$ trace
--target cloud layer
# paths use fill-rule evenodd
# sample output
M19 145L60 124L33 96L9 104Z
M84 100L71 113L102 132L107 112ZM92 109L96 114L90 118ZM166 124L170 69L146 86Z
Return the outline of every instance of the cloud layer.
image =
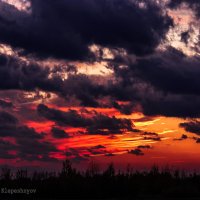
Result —
M48 1L31 0L31 15L14 10L13 6L4 5L5 3L0 4L5 7L6 13L0 17L0 23L1 32L0 41L6 43L15 47L19 47L23 49L25 53L32 53L42 57L55 57L76 60L93 58L88 46L95 44L115 48L124 48L129 52L138 55L143 55L152 53L159 44L172 22L169 17L165 16L159 7L152 3L148 3L145 9L138 6L137 2L135 3L128 0L123 1L115 0L110 1L108 0L103 1L93 0L75 0L63 1L65 0L56 1L52 0ZM10 17L9 12L12 12L15 16Z
M178 28L176 20L177 16L170 13L181 11L183 2L196 13L193 17L199 18L200 1L194 0L163 1L125 0L47 0L30 0L30 6L28 10L18 9L13 5L0 1L0 88L1 92L0 103L0 158L30 161L56 161L67 156L76 161L86 161L91 156L105 155L110 156L120 153L124 152L140 156L144 155L143 151L150 150L151 146L147 142L161 142L162 138L155 132L144 132L134 128L133 117L135 113L142 113L144 117L135 120L135 123L148 123L158 116L186 118L194 118L194 120L179 124L184 130L199 135L199 122L196 118L200 118L200 60L197 52L193 55L186 55L178 45L171 45L174 41L170 42L168 32ZM77 136L82 137L111 139L119 145L126 141L125 134L130 136L129 140L133 142L131 148L109 149L103 144L98 144L86 148L84 145L72 148L69 141L73 142ZM180 34L175 39L185 47L193 36L191 30L179 30ZM199 36L193 40L196 46L200 45ZM134 136L143 141L141 145L137 144ZM184 134L178 140L184 140L188 138ZM123 137L120 142L117 137ZM192 27L192 23L187 26Z

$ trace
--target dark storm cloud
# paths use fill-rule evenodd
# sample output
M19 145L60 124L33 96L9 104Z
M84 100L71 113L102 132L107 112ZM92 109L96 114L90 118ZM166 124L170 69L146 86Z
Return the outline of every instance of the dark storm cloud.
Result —
M93 115L91 116L93 117L86 117L74 110L70 110L66 112L61 111L54 109L49 108L46 106L42 104L40 104L37 109L38 113L42 116L49 120L54 121L59 125L62 126L81 127L86 128L87 132L90 134L117 134L122 133L125 131L133 131L133 125L131 120L125 119L118 119L115 117L111 117L101 114L96 113L96 112L92 113L88 112Z
M109 84L99 84L93 76L87 76L82 74L70 73L67 79L63 80L57 75L56 71L39 65L34 63L28 63L18 60L20 59L2 55L0 57L0 89L4 90L9 89L32 90L40 89L46 91L53 92L59 95L65 99L70 99L72 96L79 100L81 106L86 106L97 107L102 106L98 99L104 97L109 97L111 100L111 104L106 106L113 106L121 112L127 114L131 114L139 103L145 115L153 116L154 115L160 115L180 117L199 117L200 101L200 86L199 78L200 72L199 68L200 60L196 57L187 57L178 51L170 48L167 52L157 53L146 58L138 59L133 63L124 63L129 66L124 68L115 67L115 74L117 82L110 81ZM119 105L116 100L125 101L129 101L129 103L125 105Z
M161 141L161 138L157 136L158 137L154 137L146 136L142 139L147 140L160 141Z
M104 155L107 157L112 157L116 155L112 153L108 153Z
M109 117L105 115L97 114L97 115L93 117L91 125L88 128L87 126L87 131L91 134L103 134L107 135L108 134L117 134L122 133L126 131L133 131L133 125L131 121L132 120L124 119L118 119L114 117Z
M135 107L131 104L133 103L129 103L128 105L121 105L116 102L114 102L113 101L112 106L118 110L122 113L128 115L130 115L133 111L133 107Z
M56 159L49 156L50 153L53 152L59 152L56 148L55 146L48 142L35 140L21 138L17 140L18 145L18 156L23 160L33 161L35 160L48 162L49 161L56 161Z
M148 58L144 59L138 59L135 64L129 66L128 71L129 69L132 73L130 78L134 76L138 77L148 83L152 85L158 89L165 92L177 94L195 94L200 95L200 79L199 81L200 71L199 67L200 63L200 59L196 57L186 57L183 53L172 48L169 48L167 51L153 55Z
M134 119L134 122L144 122L153 121L155 119L153 117L145 116L143 117L138 119Z
M104 155L109 156L107 155L111 153L107 151L105 146L101 145L97 145L97 146L92 147L88 149L87 148L88 152L90 152L91 155L89 156L94 155Z
M16 157L16 155L10 154L9 151L15 151L17 149L16 145L13 144L8 141L0 140L0 158L5 159L12 159Z
M102 149L106 148L106 147L102 145L98 145L91 148L92 149Z
M200 138L197 138L196 140L196 144L197 142L199 145L200 141Z
M64 130L54 127L53 127L51 131L54 138L60 139L69 138L69 136Z
M88 161L88 157L91 156L87 154L86 156L86 154L82 155L80 153L80 149L69 148L66 152L65 154L66 154L67 159L69 159L73 162L77 162L78 163L82 161Z
M189 122L180 123L180 127L184 128L187 132L196 133L194 134L200 135L200 122L196 120Z
M32 140L37 139L43 139L44 137L44 133L39 133L35 131L35 129L27 127L28 126L17 126L16 129L16 133L11 136L16 137L17 140L24 138L22 139L34 139Z
M14 150L18 153L15 155L15 158L19 158L23 160L27 160L31 161L35 160L46 161L48 157L50 152L58 152L58 150L52 144L48 142L42 141L44 138L44 134L40 133L38 133L32 128L31 128L24 126L7 126L1 125L0 128L0 137L3 138L7 137L11 137L15 139L16 143L13 147L12 150Z
M5 108L12 108L13 107L13 103L11 102L5 101L0 99L0 107Z
M163 14L161 9L157 5L146 1L146 8L140 8L136 2L132 2L128 0L106 0L102 1L96 0L61 0L57 1L51 0L45 1L35 0L31 0L32 5L31 9L33 13L27 14L14 10L14 7L1 2L1 6L5 7L4 10L5 14L1 16L0 21L0 28L1 32L0 37L1 42L9 44L14 47L21 47L28 53L33 53L41 57L52 57L71 59L75 60L80 59L88 59L90 52L88 46L94 44L98 44L104 46L116 48L123 48L137 55L144 55L152 52L157 47L172 23L171 19ZM10 15L10 11L14 16Z
M184 134L181 134L183 135L179 138L175 138L174 140L180 141L188 139L188 136Z
M142 103L143 114L152 116L161 115L169 117L191 117L195 118L200 116L199 110L200 108L200 100L199 96L193 95L189 96L187 95L173 96L164 94L157 97L151 98L146 98Z
M0 58L0 89L5 90L11 89L30 90L34 90L37 88L47 91L59 91L61 87L62 80L58 77L54 77L50 79L49 76L51 72L49 68L40 66L33 62L34 63L29 63L22 61L17 58L9 56L3 55L1 53Z
M145 58L139 58L134 61L124 61L119 66L115 65L115 74L119 81L116 85L111 86L110 93L116 100L128 101L132 102L133 112L138 104L145 115L152 116L159 115L179 117L199 117L200 101L200 83L199 79L200 73L199 67L200 63L200 59L196 57L188 57L181 52L169 47L166 51L158 52ZM126 67L119 67L123 64Z
M36 132L33 128L30 128L26 126L22 126L16 122L18 122L18 121L15 117L10 114L4 112L0 112L0 138L2 138L0 141L0 153L1 151L0 158L14 159L13 158L32 161L35 160L46 161L50 161L54 160L55 162L55 159L49 157L49 153L54 152L58 152L58 151L55 146L48 142L42 141L43 139L44 141L44 133L40 133ZM15 144L11 144L9 141L5 140L7 137L14 138L15 142ZM17 153L13 154L10 154L9 151L14 151Z
M107 153L107 151L103 149L94 149L92 148L87 150L91 153L89 154L95 155L99 155Z
M35 140L36 139L41 139L43 138L43 134L39 134L32 128L30 128L26 126L17 126L14 124L8 124L4 123L0 125L0 137L13 137L17 140L21 138L24 138L28 140L31 139Z
M149 145L141 145L136 148L140 149L150 149L152 147Z
M51 144L52 143L42 141L33 137L32 136L31 131L27 128L26 132L23 132L23 135L13 133L12 135L9 135L9 137L14 137L16 141L16 143L14 146L13 144L11 145L9 150L4 149L4 150L0 150L2 153L0 154L0 158L5 158L5 156L3 155L7 155L7 158L12 158L31 161L56 161L56 159L54 158L52 158L48 155L52 152L59 152L56 148L56 147ZM13 155L8 152L13 150L17 153ZM19 129L14 130L16 131L20 131L20 127ZM2 130L0 130L0 135L2 132ZM6 144L4 145L8 147L8 144ZM0 137L3 135L5 136L3 133ZM38 134L40 133L35 133ZM1 143L0 145L1 147Z
M96 107L100 106L97 100L99 97L108 95L108 91L106 90L105 86L99 84L94 82L92 79L92 76L88 76L81 74L77 75L69 75L67 79L63 82L63 86L61 91L61 95L66 98L69 98L74 95L75 97L81 101L81 106L87 106Z
M91 123L91 119L85 118L83 116L79 115L77 111L73 110L69 110L68 112L65 112L54 109L49 108L46 106L42 104L40 104L37 109L38 113L42 116L49 120L55 121L58 125L63 126L81 127L85 127L89 126L92 122Z
M123 48L128 51L128 55L116 56L114 60L109 63L111 68L114 67L114 75L113 79L109 81L105 80L106 84L100 84L96 77L87 75L78 74L75 66L69 66L64 70L68 75L68 79L64 80L56 73L63 67L50 69L31 62L23 62L18 59L4 56L0 56L0 89L41 90L55 93L66 99L74 98L80 101L79 105L84 106L99 107L104 106L117 108L121 113L130 114L135 111L141 111L146 115L150 116L159 115L181 117L199 117L200 101L200 83L199 79L200 71L198 66L200 65L200 59L193 57L188 57L176 50L170 48L164 52L154 51L169 28L171 24L171 20L161 12L163 10L152 3L146 2L146 6L142 8L137 5L136 1L104 0L105 1L92 0L58 1L52 0L46 1L32 0L32 13L27 13L15 10L15 8L4 3L0 3L2 11L0 21L0 40L15 47L22 47L26 53L34 53L41 57L52 57L72 59L77 61L80 59L87 59L91 56L87 45L97 44L111 48ZM66 113L62 114L55 111L49 117L60 125L72 124L76 128L76 124L80 124L93 134L101 133L107 134L96 121L104 122L106 128L111 133L122 132L124 126L131 131L129 121L123 122L123 127L120 126L121 122L116 122L117 119L105 118L105 116L96 116L96 120L93 126L90 125L92 120L82 118L72 111L70 114L74 119L65 118ZM109 103L100 102L101 98L110 98ZM125 101L130 102L127 104L119 104L118 101ZM182 36L183 41L187 39L187 34ZM133 59L131 54L135 54L138 56ZM152 54L142 57L140 55Z
M158 136L158 134L153 132L143 132L142 135L143 135L147 136L145 135L150 136L156 136L154 137Z
M144 154L139 148L135 148L137 149L131 150L127 153L133 154L137 156L143 156Z
M92 80L93 78L92 76L88 76L81 74L71 73L72 69L74 73L75 69L70 66L64 67L56 67L52 69L44 66L39 65L34 62L26 62L14 57L0 54L0 89L3 90L13 89L33 91L37 89L43 90L49 92L53 92L57 94L66 99L74 96L82 102L79 103L83 106L90 106L95 107L99 106L97 99L102 95L106 95L107 93L106 88ZM56 73L60 70L64 70L68 74L68 79L64 80ZM1 100L0 104L4 103Z
M0 111L0 126L3 125L16 125L18 122L17 118L10 114L6 112L2 111Z

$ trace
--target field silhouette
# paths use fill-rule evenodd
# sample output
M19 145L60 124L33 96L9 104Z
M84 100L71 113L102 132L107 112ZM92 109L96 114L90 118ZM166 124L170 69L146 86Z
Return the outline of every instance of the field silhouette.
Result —
M27 170L19 170L14 173L13 174L9 168L2 168L1 170L0 189L1 187L0 199L159 199L178 198L185 199L200 198L200 175L196 173L187 173L183 171L176 170L172 170L167 167L161 170L156 166L154 166L148 171L141 172L132 170L130 166L128 166L125 172L116 171L114 166L111 162L104 171L100 171L98 164L91 162L87 170L83 172L78 171L74 168L72 166L69 160L63 161L63 169L59 172L33 172L30 176ZM28 194L10 194L2 192L2 188L11 189L36 189L36 193L27 195Z

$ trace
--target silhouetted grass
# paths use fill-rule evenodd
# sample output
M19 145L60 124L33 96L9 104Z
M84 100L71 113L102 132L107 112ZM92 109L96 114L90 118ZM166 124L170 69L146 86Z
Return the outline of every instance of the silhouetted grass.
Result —
M160 170L154 165L151 170L144 172L133 171L128 167L126 172L116 172L113 164L110 164L105 171L100 172L98 165L92 162L85 172L80 172L72 167L70 161L66 160L63 164L62 171L58 173L52 172L35 172L28 176L27 170L18 170L16 173L12 174L11 170L7 168L2 168L1 173L0 188L15 189L36 189L36 194L10 194L0 193L0 199L18 199L16 198L23 199L67 199L126 199L150 199L179 198L186 198L190 199L195 198L200 198L200 175L195 173L187 174L185 172L177 170L171 170L167 168Z

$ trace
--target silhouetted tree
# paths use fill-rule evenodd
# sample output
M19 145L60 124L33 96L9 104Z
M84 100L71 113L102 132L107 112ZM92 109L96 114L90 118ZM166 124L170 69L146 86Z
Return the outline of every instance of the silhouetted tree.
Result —
M62 176L60 177L71 177L76 174L76 169L72 168L72 164L71 164L70 160L65 160L63 163L63 165L62 170L60 175Z
M28 178L28 174L27 170L18 170L16 173L16 179L21 180L27 179Z
M100 168L98 164L92 160L89 164L89 165L86 171L86 175L92 177L93 177L99 174L100 172Z
M114 177L115 175L115 171L114 164L112 163L110 163L107 168L104 172L104 176L109 177Z
M1 168L0 181L0 186L10 188L33 188L37 189L37 194L34 195L35 199L39 199L39 197L46 199L52 198L53 199L102 199L117 198L125 199L123 198L138 199L144 197L144 196L153 198L156 197L187 197L199 199L200 197L200 176L197 172L188 174L183 171L177 170L173 170L168 167L166 167L160 170L155 164L150 171L133 171L130 165L127 167L126 171L119 171L117 174L113 163L109 164L105 170L101 172L98 164L93 161L89 164L88 168L85 173L81 173L74 168L69 160L63 161L63 167L61 171L58 175L54 172L46 172L48 171L39 172L35 171L30 178L28 170L17 170L14 176L8 167ZM0 199L9 199L6 194L0 193ZM17 196L17 199L26 199L33 196L23 196ZM13 199L16 199L13 194Z
M1 175L0 175L2 180L6 180L7 181L11 180L13 175L12 176L11 169L7 168L8 167L3 167L1 170Z

